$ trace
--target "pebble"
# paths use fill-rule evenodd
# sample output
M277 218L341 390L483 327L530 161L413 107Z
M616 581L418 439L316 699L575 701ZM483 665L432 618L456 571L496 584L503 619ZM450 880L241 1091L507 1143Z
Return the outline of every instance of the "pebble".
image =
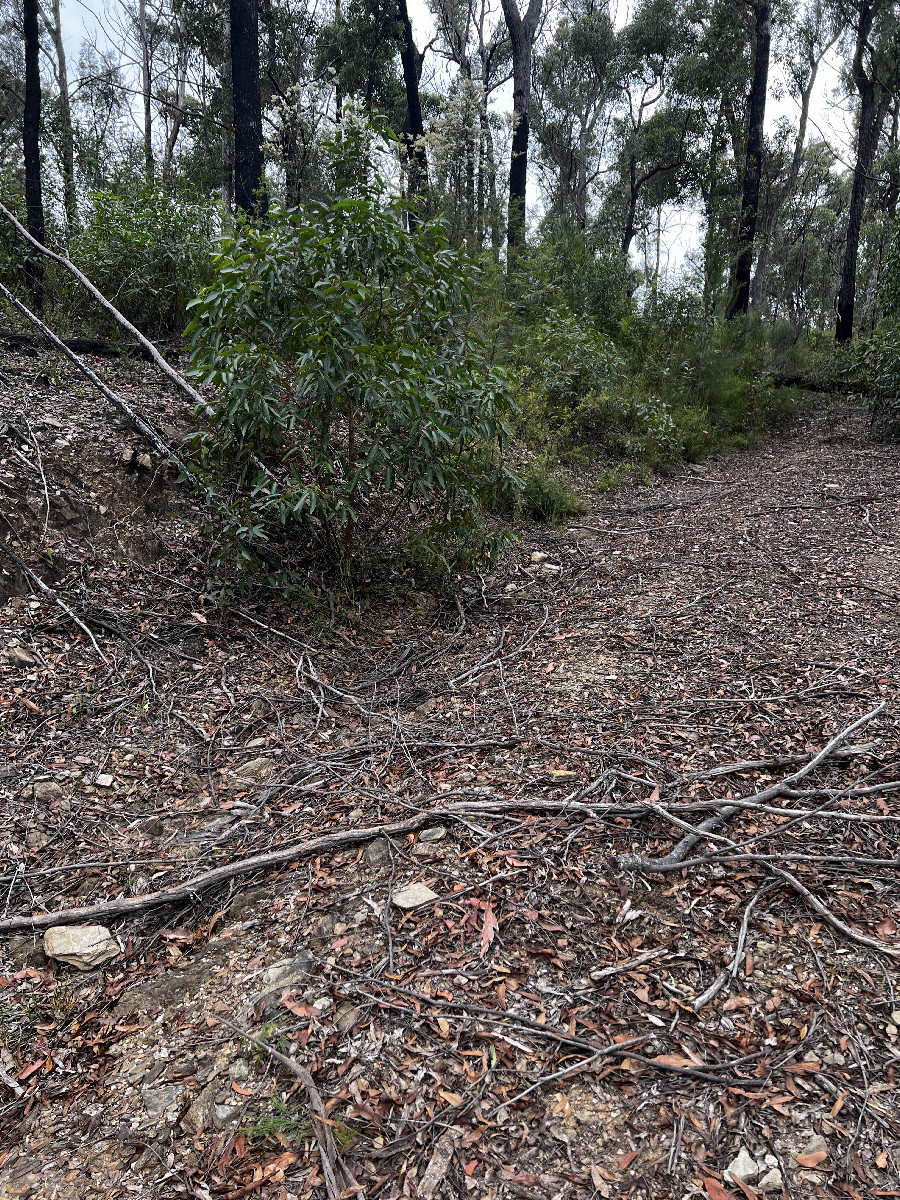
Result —
M435 826L423 830L418 837L420 841L428 843L437 842L443 839L446 835L446 828L443 826Z
M725 1173L726 1180L729 1174L735 1178L745 1182L756 1178L759 1173L759 1166L749 1153L746 1148L742 1146L737 1155L727 1167Z
M757 1186L758 1190L764 1193L769 1192L779 1192L783 1190L784 1183L780 1169L772 1168L758 1181Z
M113 776L108 774L100 774L95 779L95 786L108 789L113 787L115 781Z
M544 563L549 557L546 552L536 551L531 554L530 559L531 562L537 564Z
M405 910L411 910L438 899L437 894L424 884L418 883L408 886L393 894L392 901L398 907Z

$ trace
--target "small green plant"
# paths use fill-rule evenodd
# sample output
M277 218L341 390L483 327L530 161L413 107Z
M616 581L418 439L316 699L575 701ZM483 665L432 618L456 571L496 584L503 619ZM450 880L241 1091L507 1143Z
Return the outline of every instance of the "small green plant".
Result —
M286 1103L277 1096L272 1096L269 1101L268 1111L260 1116L248 1129L249 1136L255 1140L273 1140L278 1142L295 1140L300 1141L310 1140L314 1135L311 1122L305 1111L293 1113Z
M305 525L331 559L345 563L369 546L413 540L419 552L447 565L452 555L474 561L494 554L510 535L484 526L480 514L517 487L516 477L503 461L513 403L504 373L490 366L471 331L469 313L477 269L450 248L440 223L408 221L404 204L379 179L372 133L348 119L337 138L325 146L334 180L334 197L327 202L310 202L298 211L273 211L265 228L241 227L216 259L215 280L193 304L194 373L215 392L213 427L197 441L202 461L221 481L224 471L249 497L238 523L261 541L270 527ZM231 542L238 564L249 568L251 556Z
M521 497L522 509L534 520L553 525L559 524L567 518L584 513L587 507L584 502L563 479L553 474L545 464L534 468L526 474Z

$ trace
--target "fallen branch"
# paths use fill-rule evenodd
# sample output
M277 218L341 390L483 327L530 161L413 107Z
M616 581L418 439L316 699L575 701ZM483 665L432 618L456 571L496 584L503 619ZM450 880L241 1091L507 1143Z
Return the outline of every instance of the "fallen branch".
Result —
M136 342L119 343L107 340L77 336L63 339L66 345L74 351L80 353L111 357L134 356L152 361L152 357L143 346ZM44 349L44 338L6 330L0 330L0 342L19 348Z
M132 425L161 457L176 466L183 476L203 495L207 502L217 502L217 497L201 478L162 438L158 431L138 414L116 393L38 317L22 303L0 282L0 295L37 328L42 332L49 342L81 371L101 393ZM248 539L246 545L270 570L282 570L282 564L275 556Z
M0 548L18 567L31 580L33 584L70 618L74 623L87 637L104 664L109 665L109 661L103 653L90 630L66 604L56 592L41 580L39 576L22 560L18 554L2 541L0 541Z
M708 989L693 1001L691 1006L694 1012L698 1012L707 1004L718 995L729 979L735 978L739 969L748 930L750 917L754 908L763 897L774 888L775 884L769 883L758 890L750 900L745 909L734 954L730 965L722 972Z
M135 339L149 357L171 381L201 409L207 417L213 412L208 403L192 385L170 365L153 343L119 312L99 290L68 258L49 249L31 235L10 210L0 203L0 211L36 251L62 266L73 275L109 315Z
M81 371L111 404L115 407L164 459L171 461L187 476L193 478L193 472L163 440L159 433L103 382L104 381L40 319L21 302L0 281L0 295L38 329L49 342Z
M365 1191L358 1183L338 1152L331 1129L333 1122L328 1118L322 1098L309 1071L300 1063L276 1050L251 1034L235 1030L241 1037L260 1049L289 1070L300 1079L306 1092L314 1131L319 1148L321 1165L329 1200L346 1200L353 1195L365 1198Z
M664 872L681 866L693 847L741 811L741 805L725 805L714 815L694 828L664 857L655 859L637 855L623 855L618 858L618 866L637 870ZM784 790L799 782L834 753L838 746L860 727L873 719L885 710L887 702L883 700L878 706L863 715L840 731L828 744L797 771L752 797L753 804L761 804L780 795Z

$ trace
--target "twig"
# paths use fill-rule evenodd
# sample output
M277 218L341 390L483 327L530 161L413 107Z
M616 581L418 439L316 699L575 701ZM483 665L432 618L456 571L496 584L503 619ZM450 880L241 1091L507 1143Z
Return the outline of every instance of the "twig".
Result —
M771 864L767 864L768 869L786 883L806 901L808 905L836 930L851 940L859 944L896 958L900 958L900 948L892 947L881 941L860 932L839 919L809 889L790 873Z
M38 589L43 593L73 621L87 636L97 654L106 665L110 665L109 661L103 653L90 630L66 604L56 592L42 581L38 575L25 563L23 559L4 542L0 540L0 548L31 580Z
M312 1118L313 1127L319 1148L321 1165L329 1200L345 1200L354 1194L365 1199L365 1190L357 1181L337 1150L331 1129L332 1123L328 1118L322 1098L309 1071L300 1063L276 1050L265 1042L251 1034L235 1029L240 1036L268 1054L272 1058L284 1066L300 1079L305 1089Z
M723 971L708 989L693 1001L692 1006L694 1012L698 1012L718 994L730 978L735 978L739 969L748 930L750 916L756 905L763 896L772 890L775 885L770 883L759 889L750 900L745 909L733 958L730 966Z
M681 865L695 845L742 810L738 805L725 805L716 814L692 829L666 856L656 859L635 855L620 856L618 862L620 866L646 871L667 871ZM873 719L885 710L887 702L883 700L878 706L861 716L842 730L821 750L796 772L757 794L752 798L755 803L762 803L777 796L786 788L800 781L833 753L836 748L857 729Z

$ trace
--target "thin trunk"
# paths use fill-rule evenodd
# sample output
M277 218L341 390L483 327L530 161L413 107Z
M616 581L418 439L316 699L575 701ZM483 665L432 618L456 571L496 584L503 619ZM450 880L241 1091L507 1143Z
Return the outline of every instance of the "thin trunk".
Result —
M234 190L236 207L249 216L263 217L269 207L265 189L259 61L259 37L257 0L230 0L230 30L234 147Z
M635 235L636 215L637 204L641 187L636 180L636 157L632 153L629 164L629 201L621 244L621 248L623 256L627 263L631 243Z
M835 338L839 344L852 341L856 292L856 280L860 234L868 187L882 125L888 106L888 92L883 93L879 103L875 81L870 79L861 94L861 102L856 165L849 209L845 249L838 295Z
M738 252L731 283L731 297L727 312L728 319L745 315L749 307L754 244L756 233L764 145L763 136L771 39L771 6L768 0L754 0L755 35L754 67L749 106L749 120L738 239Z
M526 230L526 205L528 149L530 130L530 111L533 50L542 11L543 0L530 0L524 19L519 13L517 0L500 0L511 42L513 70L513 133L510 165L507 243L508 251L508 268L512 268L517 251L524 246Z
M42 245L45 238L45 226L42 193L40 150L41 94L39 55L38 0L23 0L23 32L25 52L25 88L23 122L23 151L25 174L25 198L28 232ZM43 264L33 255L29 255L26 261L26 273L35 309L40 313L43 307Z
M58 153L63 181L63 201L68 233L72 233L77 221L77 206L74 161L74 140L67 71L67 61L61 23L60 0L52 0L50 17L43 8L39 9L41 18L53 44L56 60L56 76L58 91L60 124Z
M401 133L401 138L406 150L409 179L409 194L414 195L420 194L427 186L427 159L424 142L424 129L419 88L419 57L413 38L413 33L406 0L398 0L399 17L403 26L403 40L400 57L403 70L407 109Z
M146 9L146 0L139 0L138 16L142 58L141 83L143 102L143 137L146 183L150 186L154 184L155 170L152 142L152 118L151 101L152 81L151 58Z
M838 294L835 338L839 344L852 341L853 331L859 239L868 186L883 120L886 114L889 96L886 90L879 89L873 64L866 72L864 60L867 52L871 52L869 40L876 17L882 5L882 0L862 0L859 11L859 20L852 69L852 76L860 96L860 111L857 144L857 155L849 209L845 248Z

